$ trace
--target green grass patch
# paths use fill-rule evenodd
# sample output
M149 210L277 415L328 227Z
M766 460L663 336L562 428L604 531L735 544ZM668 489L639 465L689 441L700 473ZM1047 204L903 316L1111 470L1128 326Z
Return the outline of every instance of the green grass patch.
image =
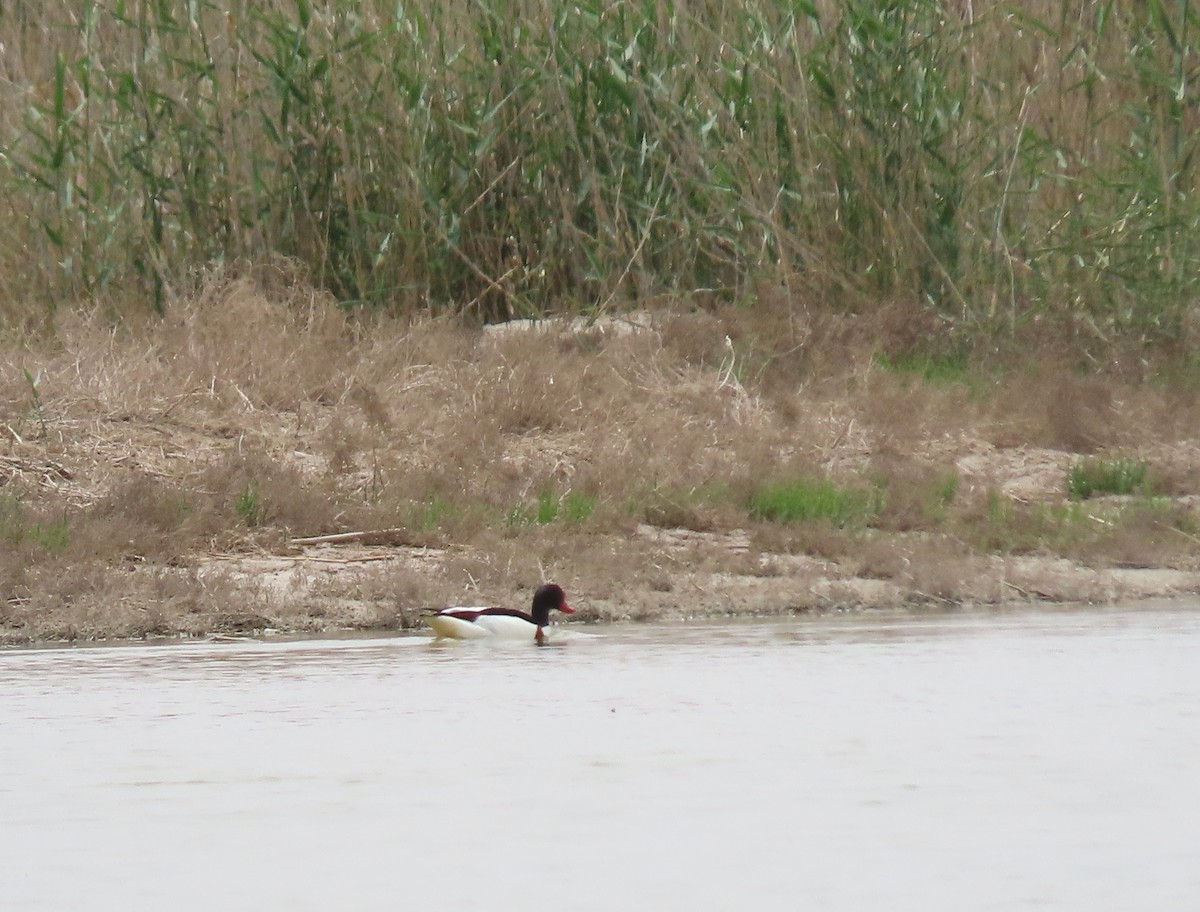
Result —
M559 502L552 489L548 487L540 491L533 514L533 519L537 524L544 525L552 523L558 518L559 508Z
M575 524L584 522L590 518L594 512L599 499L594 495L572 490L567 492L563 497L561 503L561 516L566 522Z
M18 497L5 497L0 500L0 539L10 547L16 547L28 544L50 553L57 553L65 550L70 540L69 524L66 514L54 519L33 518L29 516Z
M412 504L409 514L409 523L413 529L419 532L430 532L442 527L454 511L454 507L449 500L439 494L435 493L423 500Z
M753 519L787 523L799 523L813 521L826 521L838 527L868 520L879 511L879 493L841 487L827 480L801 479L765 485L750 496L749 513Z
M985 509L954 528L955 537L981 552L1004 555L1025 554L1056 555L1094 566L1174 566L1176 561L1191 562L1200 521L1187 509L1165 498L1146 497L1128 501L1086 504L1078 501L1055 504L1015 502L992 491Z
M532 524L547 525L560 520L573 524L583 523L591 517L595 510L599 498L594 495L572 489L560 495L556 493L553 487L548 485L540 491L535 504L518 503L505 515L505 523L510 527L518 527Z
M248 482L234 498L234 511L246 526L254 528L262 525L266 519L266 507L258 485Z
M65 515L61 518L44 523L35 523L29 529L28 538L45 551L57 553L65 550L69 542L69 525Z
M1079 503L1057 504L1025 504L1013 501L993 490L988 493L985 512L962 525L960 535L965 541L983 552L996 554L1071 553L1084 541L1095 536L1100 525Z
M1066 486L1069 496L1074 500L1084 500L1101 495L1127 495L1145 492L1147 468L1146 462L1124 458L1111 460L1089 459L1073 463L1067 470Z
M939 473L932 483L930 490L931 499L936 508L945 508L953 502L959 489L961 479L956 471L951 470Z
M880 353L875 356L875 363L886 371L899 374L918 376L927 382L934 384L944 384L959 383L971 386L971 376L966 355L962 353L953 353L934 355L923 353L905 353L894 355Z

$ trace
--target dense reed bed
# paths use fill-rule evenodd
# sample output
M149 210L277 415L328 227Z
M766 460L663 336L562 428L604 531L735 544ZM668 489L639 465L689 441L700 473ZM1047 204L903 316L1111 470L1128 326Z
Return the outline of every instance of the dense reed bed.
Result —
M0 12L0 194L10 215L0 226L0 309L11 319L93 296L121 310L169 306L210 263L292 257L338 299L405 313L453 310L495 319L553 311L595 312L679 295L752 304L781 290L794 308L848 313L899 305L914 319L913 344L1013 335L1046 323L1095 338L1174 339L1185 326L1200 283L1198 10L1191 3L1042 0L739 0L727 3L456 0L402 4L372 0L165 3L157 0L15 0Z

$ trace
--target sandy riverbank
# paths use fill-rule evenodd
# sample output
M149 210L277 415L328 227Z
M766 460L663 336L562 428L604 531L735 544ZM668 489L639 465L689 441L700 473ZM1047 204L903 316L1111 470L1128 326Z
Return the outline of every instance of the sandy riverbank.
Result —
M524 605L544 578L562 583L585 621L1025 602L1107 602L1187 596L1200 592L1200 448L1194 436L1200 413L1192 381L1172 382L1162 372L1067 368L1052 351L950 374L890 367L866 329L808 322L802 311L680 310L580 323L552 322L487 330L443 323L356 319L303 289L269 293L244 281L222 281L162 319L114 324L100 314L63 313L50 332L8 337L0 351L0 522L7 548L0 560L0 640L7 642L339 629L412 629L427 610L449 603ZM803 519L773 516L757 505L765 485L785 486L795 479L817 479L860 512ZM1065 479L1082 460L1132 460L1147 470L1146 484L1131 494L1071 499ZM306 540L356 531L343 543Z

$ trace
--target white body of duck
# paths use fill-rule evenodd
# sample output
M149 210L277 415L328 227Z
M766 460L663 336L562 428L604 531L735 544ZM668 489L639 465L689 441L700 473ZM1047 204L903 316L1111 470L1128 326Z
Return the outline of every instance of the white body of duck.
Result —
M442 609L429 620L437 638L468 639L494 638L517 641L526 640L540 644L546 640L550 612L554 610L571 613L575 610L567 604L562 588L552 583L539 587L534 596L531 611L527 613L511 609L482 607L453 607Z

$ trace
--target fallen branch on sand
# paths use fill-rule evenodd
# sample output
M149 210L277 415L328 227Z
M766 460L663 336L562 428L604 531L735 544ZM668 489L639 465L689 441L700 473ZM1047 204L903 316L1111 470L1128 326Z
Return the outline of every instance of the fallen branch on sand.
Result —
M395 554L370 554L344 558L320 557L308 555L276 555L274 559L279 560L306 563L349 565L380 561L395 560Z
M31 460L8 456L0 456L0 470L6 474L0 477L0 484L19 473L28 473L36 476L41 484L51 486L55 485L55 479L70 480L74 478L74 474L63 465L46 459Z
M290 544L302 546L307 545L349 543L376 544L408 544L411 537L408 531L399 527L389 529L356 531L290 539Z

